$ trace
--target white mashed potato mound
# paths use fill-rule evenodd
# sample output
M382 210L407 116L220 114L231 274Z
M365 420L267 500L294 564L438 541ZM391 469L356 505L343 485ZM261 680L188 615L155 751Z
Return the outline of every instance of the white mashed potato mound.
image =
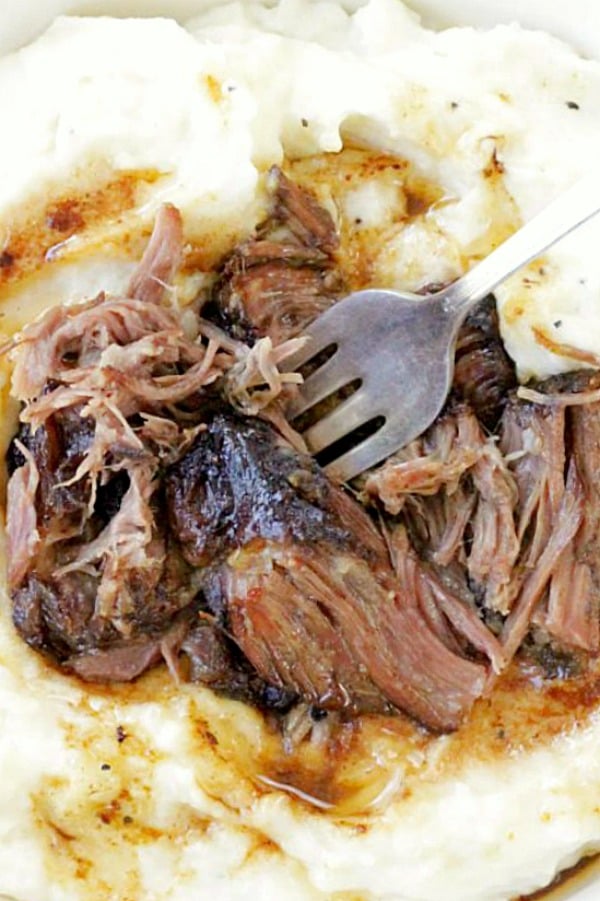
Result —
M0 185L0 217L31 193L104 161L112 171L154 169L166 175L151 195L150 207L168 199L181 206L189 225L200 217L202 228L247 224L256 207L257 171L288 157L338 150L349 139L404 156L444 189L444 197L429 214L412 243L422 248L419 268L406 264L412 251L403 241L392 258L397 286L413 289L425 282L456 277L463 266L489 251L496 212L483 171L494 153L504 171L502 179L522 220L527 220L576 179L595 169L600 152L600 64L581 58L552 36L511 25L484 31L460 27L435 33L421 27L415 15L396 0L373 0L350 14L337 3L285 0L274 8L236 2L215 8L182 27L165 19L59 18L41 39L0 63L0 97L9 98L3 109L3 133L12 136L0 144L0 163L6 176ZM515 277L497 293L506 345L524 379L572 369L574 360L539 344L539 336L600 356L600 224L592 221L547 255L543 265Z
M561 191L595 167L600 156L600 62L582 59L555 38L514 25L480 31L463 27L432 33L398 0L371 0L363 5L284 0L273 8L257 3L230 3L201 13L184 27L166 19L60 18L38 41L0 61L3 137L0 144L0 253L10 240L8 223L23 202L94 168L113 172L154 171L162 176L149 186L137 217L148 222L164 200L180 206L189 235L250 229L261 212L260 175L273 163L359 144L400 155L443 190L441 200L400 234L387 255L388 281L409 289L454 278L493 247L497 198L511 207L512 227L532 216ZM395 758L393 740L385 741L379 764L392 774L366 817L331 817L270 786L249 763L269 742L258 713L193 685L173 689L153 673L141 689L95 691L55 672L18 640L6 620L0 633L0 893L21 901L190 901L194 899L358 899L408 901L503 901L548 884L557 872L600 845L600 720L596 714L531 751L516 748L491 760L461 758L454 770L439 769L439 760L452 758L455 737L439 738L409 759ZM600 357L600 222L591 222L497 292L504 339L523 379L573 369L574 360L548 347L548 339ZM124 284L131 268L121 260L107 285L107 267L91 267L83 279L56 278L55 297L73 299ZM367 190L352 200L368 222L386 206L381 197ZM494 163L494 188L483 173Z

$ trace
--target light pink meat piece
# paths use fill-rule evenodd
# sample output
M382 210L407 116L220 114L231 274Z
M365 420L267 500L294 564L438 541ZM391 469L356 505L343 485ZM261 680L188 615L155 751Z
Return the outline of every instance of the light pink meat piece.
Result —
M526 554L523 563L530 568L534 566L548 542L564 492L565 450L565 409L560 407L544 407L513 400L507 406L503 419L500 447L504 457L511 461L509 465L516 483L519 497L517 524L517 533L520 543L529 529Z
M172 666L184 640L189 626L187 620L182 618L162 635L142 637L104 649L99 649L73 656L64 663L65 669L72 671L87 682L126 682L134 680L149 668L157 664L163 659Z
M543 622L547 631L565 645L593 652L598 651L600 640L600 620L597 602L597 595L590 567L584 563L577 562L573 545L564 550L552 575L549 594L547 614Z
M584 490L575 465L571 462L568 473L566 487L550 537L538 560L534 569L525 579L523 586L511 612L504 625L501 639L507 659L512 659L526 635L536 606L542 598L545 591L564 551L573 540L583 520L585 499Z
M513 571L520 549L520 542L516 533L514 514L517 501L517 491L515 483L498 448L489 443L470 472L477 495L477 504L472 524L472 539L467 561L468 570L472 579L484 586L486 607L506 613L512 600L510 589Z
M438 731L456 729L486 685L486 669L451 651L429 627L419 607L416 594L391 579L378 579L366 563L355 557L294 551L292 558L276 553L271 571L255 566L229 572L228 593L233 634L247 657L260 673L276 684L299 689L304 697L321 706L375 708L386 700Z
M25 463L13 473L8 483L7 494L7 543L8 577L9 588L13 590L19 587L28 571L39 547L40 537L37 526L36 494L39 483L39 474L35 461L30 453L23 445L19 445L19 450L25 457Z
M163 341L172 339L173 335L183 336L181 327L173 313L156 305L148 305L139 300L116 298L107 299L101 294L95 300L68 307L55 307L21 332L12 351L14 366L12 381L12 395L25 402L41 395L48 380L60 378L70 367L64 363L68 353L76 352L77 368L95 367L103 351L113 345L126 346L150 335L163 334Z
M443 416L420 438L412 442L388 460L378 469L368 475L365 484L366 495L379 498L390 514L397 515L401 510L408 494L416 494L425 496L437 494L444 487L449 495L457 488L461 478L479 459L485 447L485 440L480 427L472 412L465 407L460 408Z
M135 298L150 304L157 304L161 301L181 263L183 244L183 226L180 212L170 204L165 204L160 208L156 218L152 235L141 261L131 279L126 293L128 297Z
M499 641L479 617L475 609L458 596L457 592L452 590L449 578L444 582L433 568L419 559L412 548L404 527L399 527L394 530L390 540L396 574L400 583L406 591L416 597L423 611L427 613L430 624L440 639L451 649L456 650L456 635L465 640L476 650L488 657L496 673L500 672L505 665L504 653ZM459 644L458 651L462 654L462 649Z

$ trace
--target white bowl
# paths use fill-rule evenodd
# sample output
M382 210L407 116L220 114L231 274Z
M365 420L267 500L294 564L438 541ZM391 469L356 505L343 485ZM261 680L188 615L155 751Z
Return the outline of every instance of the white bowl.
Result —
M423 16L425 24L435 27L458 25L488 26L516 21L527 27L545 30L565 40L585 56L600 59L600 2L596 0L570 0L569 4L554 0L488 0L404 0ZM122 16L145 16L162 15L184 20L201 9L217 5L225 0L20 0L19 4L3 4L0 8L0 56L19 47L36 37L60 14L104 14ZM562 888L543 897L549 901L597 901L600 897L600 867L596 863ZM346 7L360 6L360 0L339 0Z

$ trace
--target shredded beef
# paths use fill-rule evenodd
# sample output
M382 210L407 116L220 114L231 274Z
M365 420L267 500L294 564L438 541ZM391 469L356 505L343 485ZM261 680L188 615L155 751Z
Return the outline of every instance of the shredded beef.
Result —
M148 303L159 303L179 267L182 255L183 231L181 215L177 209L168 203L160 208L152 235L143 257L130 282L127 292L127 297L136 298Z
M22 404L19 430L8 452L8 574L14 624L26 643L66 670L87 681L130 681L164 660L176 680L190 678L228 696L283 712L294 704L347 713L405 711L433 730L453 730L520 650L547 675L580 671L600 648L600 499L596 483L600 460L600 373L575 373L520 390L499 336L497 315L491 298L469 317L459 338L452 398L431 429L365 477L359 498L328 480L285 418L280 399L300 377L279 372L278 364L298 348L297 333L345 292L336 265L338 242L334 221L313 196L275 169L269 174L270 212L253 237L234 248L219 268L211 300L193 326L184 330L174 304L161 304L175 289L183 248L182 218L174 207L164 206L125 297L99 297L79 305L51 309L14 339L12 393Z
M307 191L297 186L276 167L271 172L272 208L268 217L259 227L256 237L240 245L223 263L213 298L217 319L235 337L249 342L268 335L274 343L279 343L297 334L317 316L343 295L343 287L335 267L334 253L338 245L337 233L332 218Z
M284 710L296 694L264 681L224 632L225 622L203 620L208 602L202 591L201 567L186 562L178 537L168 528L163 485L163 469L189 449L210 410L224 405L224 395L277 420L275 403L283 385L296 379L293 374L280 375L276 364L294 349L294 342L277 346L267 337L251 350L198 325L199 338L193 341L183 330L176 314L160 305L181 260L181 220L177 211L168 207L160 211L148 248L124 298L100 297L75 307L55 308L23 331L14 344L13 394L23 402L19 432L9 450L8 530L11 565L9 574L15 626L27 642L84 679L110 681L132 680L164 658L176 677L187 668L193 678L236 697ZM321 262L325 252L313 247L305 257ZM262 505L267 515L268 497Z

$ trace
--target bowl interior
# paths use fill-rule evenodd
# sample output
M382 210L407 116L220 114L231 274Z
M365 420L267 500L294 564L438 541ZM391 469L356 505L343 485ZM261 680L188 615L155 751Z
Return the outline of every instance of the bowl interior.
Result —
M543 29L565 40L586 56L600 60L600 4L595 0L572 0L567 4L544 0L476 0L408 0L408 4L423 16L425 24L435 27L446 27L454 25L470 25L484 27L517 21L527 27ZM16 49L36 37L60 14L136 16L168 16L183 21L201 9L219 4L224 0L20 0L19 4L5 4L0 7L0 55ZM575 880L547 896L549 901L597 901L600 896L600 862L589 866ZM348 9L360 5L360 0L340 0Z

